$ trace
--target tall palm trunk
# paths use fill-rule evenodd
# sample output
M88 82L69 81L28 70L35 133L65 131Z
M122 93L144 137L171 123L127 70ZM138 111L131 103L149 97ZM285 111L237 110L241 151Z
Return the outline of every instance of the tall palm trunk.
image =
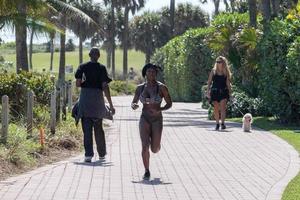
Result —
M271 15L271 9L270 0L262 0L262 10L264 23L265 25L270 21Z
M54 71L53 70L53 64L54 50L54 41L55 33L50 33L50 72Z
M82 36L79 36L79 63L80 65L83 61L83 41Z
M125 80L127 76L128 70L128 37L129 31L128 27L129 7L127 6L125 6L124 13L124 24L123 41L123 79Z
M29 69L31 69L32 71L33 67L32 61L33 49L33 38L35 30L33 26L32 29L30 37L29 52Z
M18 74L21 70L28 71L29 71L28 64L27 45L26 41L27 37L26 20L26 2L21 0L17 6L18 11L21 17L20 18L16 23L16 27L15 30L16 30L15 34L16 42L16 70Z
M107 65L107 68L110 69L111 69L111 51L109 46L106 51L107 53L106 61Z
M114 80L115 78L115 2L116 1L112 0L111 7L111 24L112 22L111 26L112 28L111 41L111 64L112 76Z
M62 23L62 29L63 33L60 33L60 55L59 68L59 72L58 85L61 86L64 84L65 78L65 50L66 32L66 16L62 15L61 21Z
M215 9L215 13L213 14L218 15L219 13L219 6L220 0L213 0Z
M235 0L230 0L230 5L232 12L234 12L238 10L235 5Z
M175 20L175 0L170 0L170 24L171 22L170 27L170 34L171 38L172 38L174 34Z
M225 8L226 12L230 12L230 7L227 1L228 0L224 0ZM232 13L234 9L234 8L231 4Z
M148 49L145 56L146 58L145 63L150 63L151 53Z
M256 22L257 20L257 11L256 4L256 0L248 0L249 10L250 26L256 28L257 24Z
M272 4L273 16L276 17L278 16L279 8L279 0L271 0Z

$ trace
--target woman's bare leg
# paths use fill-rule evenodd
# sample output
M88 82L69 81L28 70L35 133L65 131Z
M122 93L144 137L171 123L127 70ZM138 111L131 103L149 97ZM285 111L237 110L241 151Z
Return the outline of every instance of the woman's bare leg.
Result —
M146 170L149 170L149 164L150 154L149 150L150 138L151 128L149 123L145 120L143 116L142 116L140 120L139 128L140 130L140 136L142 144L142 153L141 151L143 163Z
M222 99L220 103L221 117L221 123L224 124L226 116L227 99L223 99L223 101Z
M218 124L219 124L220 115L219 117L220 112L219 103L216 101L213 102L214 108L214 117L217 125Z
M151 150L153 153L157 153L160 150L161 146L161 139L163 126L162 117L159 117L159 120L152 123L152 127L151 142Z

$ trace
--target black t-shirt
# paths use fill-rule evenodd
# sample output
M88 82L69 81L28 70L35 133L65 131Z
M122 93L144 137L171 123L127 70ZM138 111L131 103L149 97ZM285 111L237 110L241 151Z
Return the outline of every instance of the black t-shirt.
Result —
M77 79L81 79L83 81L81 85L81 87L86 88L97 88L102 89L102 83L104 82L108 83L112 81L113 80L108 77L107 71L105 66L99 63L87 62L88 63L84 63L79 66L75 74L75 78Z

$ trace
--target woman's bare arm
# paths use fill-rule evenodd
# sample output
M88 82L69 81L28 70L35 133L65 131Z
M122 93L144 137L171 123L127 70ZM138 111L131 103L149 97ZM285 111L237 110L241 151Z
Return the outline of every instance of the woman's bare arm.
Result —
M213 75L213 71L211 71L208 78L207 85L207 89L206 94L207 98L210 98L210 91L212 80Z
M166 105L162 107L161 106L161 110L166 110L172 107L172 100L167 87L164 85L163 85L161 90L165 101L166 101Z
M207 83L208 89L209 90L211 86L213 74L213 71L211 71L209 75Z
M231 81L229 77L226 79L226 85L228 89L229 95L230 97L232 94Z
M140 87L139 85L136 89L133 99L131 104L131 108L134 110L135 110L139 107L137 103L138 103L140 92Z

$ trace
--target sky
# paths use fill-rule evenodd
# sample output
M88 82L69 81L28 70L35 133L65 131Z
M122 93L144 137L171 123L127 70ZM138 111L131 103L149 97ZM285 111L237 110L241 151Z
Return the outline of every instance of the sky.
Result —
M142 11L147 10L159 10L161 7L166 6L170 6L170 0L147 0L145 7ZM201 7L202 9L208 13L210 13L212 12L214 8L212 3L208 3L204 4L200 3L200 0L175 0L175 2L176 4L189 2L190 3L194 4L192 5L197 5Z
M138 15L144 12L145 11L155 11L165 6L169 6L170 4L170 0L146 0L146 3L144 8L140 10L137 14ZM199 0L175 0L175 4L188 2L194 4L192 5L196 5L200 6L203 10L211 15L214 9L214 7L213 3L209 0L207 1L209 2L205 4L201 4ZM10 29L4 29L0 30L0 38L1 38L6 42L15 40L14 33L15 32ZM46 36L40 35L39 34L38 38L34 37L34 43L43 43L48 41L49 40ZM69 32L67 32L67 39L72 38L75 44L78 44L78 40L73 33ZM102 0L94 0L94 2L98 2L100 3L104 1ZM221 9L225 6L224 5L220 5L220 9ZM60 41L57 39L56 44Z

